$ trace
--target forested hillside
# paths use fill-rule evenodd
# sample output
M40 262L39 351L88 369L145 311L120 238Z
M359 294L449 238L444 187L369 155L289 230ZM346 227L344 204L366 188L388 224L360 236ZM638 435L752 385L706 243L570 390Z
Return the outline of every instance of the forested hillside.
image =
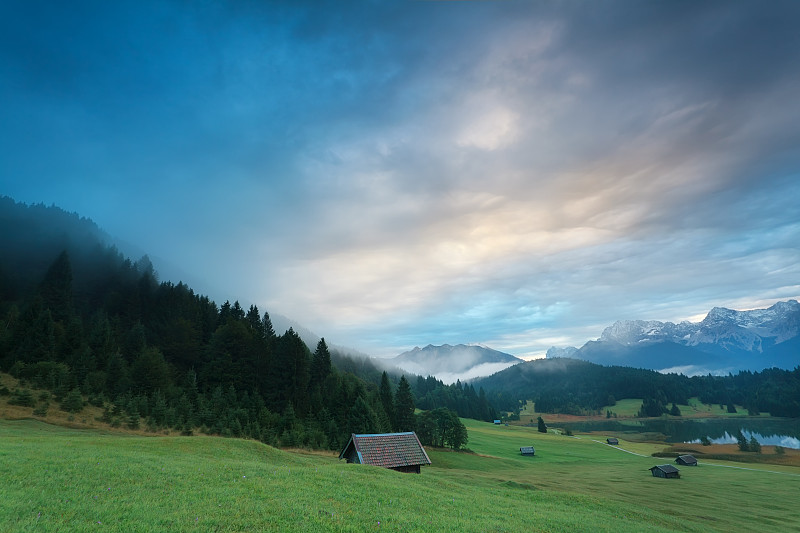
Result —
M107 423L155 429L170 427L184 431L250 437L275 445L338 449L353 432L363 433L415 429L415 393L406 378L381 372L366 360L353 360L341 354L331 354L323 338L311 352L292 328L282 333L275 332L268 313L251 306L246 310L237 302L218 305L182 283L160 282L148 257L132 262L106 243L110 240L93 222L55 207L27 206L5 198L0 199L0 231L3 253L0 263L0 368L32 387L48 389L62 410L80 411L84 399L104 409ZM463 402L449 402L465 411L495 416L485 397L472 395L479 408ZM11 402L47 409L24 389L0 391L11 396ZM433 385L443 389L442 398L450 398L449 389L439 382Z
M613 366L603 366L581 360L565 358L551 358L531 361L511 367L492 376L474 381L475 385L483 388L491 394L503 392L504 398L533 399L537 412L546 413L593 414L605 406L613 405L616 400L627 398L644 398L645 416L658 416L669 411L669 404L676 403L686 404L689 397L699 397L703 403L744 406L753 413L767 412L775 416L800 417L800 366L791 371L774 368L758 372L742 371L735 375L689 377L679 374L664 374L650 370ZM511 410L513 405L505 401L500 407Z

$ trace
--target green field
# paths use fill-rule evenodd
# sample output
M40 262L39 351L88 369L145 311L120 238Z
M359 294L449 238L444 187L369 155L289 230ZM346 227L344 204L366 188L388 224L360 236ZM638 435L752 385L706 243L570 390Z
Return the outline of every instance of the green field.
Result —
M434 465L423 469L422 475L402 474L378 468L343 464L334 455L284 452L252 441L206 437L141 437L62 428L28 420L0 422L0 530L5 531L438 531L715 531L746 530L796 531L800 528L800 510L795 502L800 491L800 468L756 464L748 470L706 465L683 469L681 480L654 479L646 469L669 460L640 457L599 443L584 435L577 438L539 433L533 428L499 426L467 420L473 454L428 450ZM622 443L621 447L645 454L658 449L658 445ZM519 446L536 445L536 457L520 457Z
M688 404L676 404L681 412L681 416L685 418L694 417L752 417L743 406L736 405L737 413L728 413L726 407L715 404L704 404L698 398L694 397L688 400ZM599 416L604 416L608 410L614 416L622 418L636 417L642 405L642 398L634 399L620 399L612 406L605 406L598 411ZM520 412L520 421L526 423L534 422L538 416L543 416L544 420L552 419L555 415L536 413L534 403L529 400ZM762 413L758 416L767 417L769 413Z
M688 404L676 404L681 412L681 417L751 417L752 415L743 406L735 405L736 413L728 413L726 407L718 404L704 404L697 397L688 399ZM602 408L601 412L605 413L607 410L620 417L632 417L636 416L642 404L642 399L623 399L617 401L614 406L607 406ZM770 414L762 412L759 416L766 417Z

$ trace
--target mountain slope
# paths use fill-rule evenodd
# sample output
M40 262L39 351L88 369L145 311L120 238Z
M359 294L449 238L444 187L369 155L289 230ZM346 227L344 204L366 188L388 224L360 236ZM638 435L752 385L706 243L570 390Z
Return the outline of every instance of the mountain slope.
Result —
M454 382L458 379L463 380L492 374L522 361L521 359L509 354L478 345L467 345L461 344L453 346L446 344L439 346L429 345L422 348L417 347L386 361L408 372L423 376L432 375L448 384Z
M689 374L724 373L740 370L759 370L772 367L792 368L800 363L800 304L795 300L777 303L766 309L739 311L718 307L713 308L702 321L697 323L683 322L676 324L669 322L633 320L616 322L604 330L599 340L587 342L582 348L550 348L548 357L566 355L601 364L612 364L668 371L678 371Z

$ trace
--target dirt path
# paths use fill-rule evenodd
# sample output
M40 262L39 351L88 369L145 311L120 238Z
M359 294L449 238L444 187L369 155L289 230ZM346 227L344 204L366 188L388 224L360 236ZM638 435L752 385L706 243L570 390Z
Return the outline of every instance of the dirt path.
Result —
M800 474L787 472L759 469L744 467L703 462L698 461L698 465L728 468L752 471L759 472L763 472L786 475L797 477L800 477ZM627 450L618 446L610 445L608 443L594 439L588 439L594 442L637 456L647 458L651 456L641 454ZM581 437L573 436L573 438L582 439Z

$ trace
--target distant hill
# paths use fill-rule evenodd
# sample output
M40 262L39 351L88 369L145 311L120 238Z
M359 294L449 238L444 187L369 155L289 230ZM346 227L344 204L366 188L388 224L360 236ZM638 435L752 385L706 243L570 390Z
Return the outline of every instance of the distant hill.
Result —
M463 381L481 376L487 376L523 361L519 358L484 346L459 344L454 346L445 344L440 346L428 345L423 348L417 347L388 360L388 362L406 371L422 376L434 376L446 383L452 383L459 379Z
M752 412L767 412L775 416L800 417L800 368L790 371L769 368L761 372L742 372L733 376L711 376L707 375L691 377L675 373L662 373L652 370L622 366L605 366L583 360L566 358L545 358L525 362L508 368L491 376L479 378L471 382L471 386L484 389L490 398L495 398L497 394L534 401L537 413L591 414L604 407L614 405L616 401L625 398L653 398L666 409L672 402L686 404L691 397L699 398L702 403L743 405Z
M15 300L28 293L39 283L55 257L65 249L77 264L78 285L85 281L79 276L87 270L80 268L87 257L95 262L97 253L110 244L111 238L92 221L56 207L42 204L31 205L15 202L12 198L0 196L0 248L3 256L0 262L0 299Z
M739 311L718 307L713 308L700 323L683 322L676 324L669 322L633 320L618 321L603 331L599 339L588 342L580 348L550 348L548 358L568 356L606 365L620 365L693 375L712 373L720 374L742 370L758 370L775 367L791 369L800 364L800 305L795 299L777 303L766 309Z

